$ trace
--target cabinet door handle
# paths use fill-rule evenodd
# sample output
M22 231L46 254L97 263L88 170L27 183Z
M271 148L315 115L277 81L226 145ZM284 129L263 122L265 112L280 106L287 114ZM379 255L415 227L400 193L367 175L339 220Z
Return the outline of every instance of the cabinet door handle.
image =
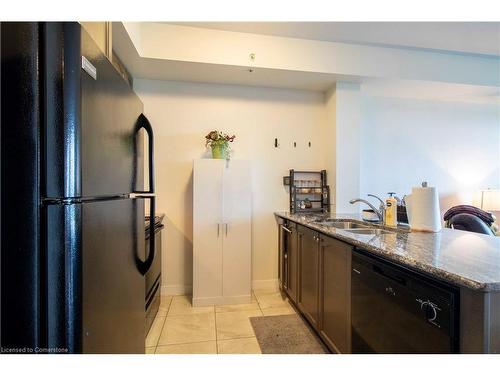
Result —
M217 223L217 237L219 237L220 233L220 223Z
M227 238L228 232L228 223L225 223L225 234Z
M282 225L282 229L291 234L292 234L292 231L286 227L287 226Z

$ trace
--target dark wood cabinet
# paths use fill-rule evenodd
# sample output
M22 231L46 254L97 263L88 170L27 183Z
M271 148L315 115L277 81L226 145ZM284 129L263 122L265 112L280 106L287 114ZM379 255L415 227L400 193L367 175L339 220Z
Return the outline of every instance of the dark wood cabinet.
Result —
M287 278L285 288L285 290L291 300L296 303L298 302L298 278L299 280L298 269L299 260L298 257L298 236L297 225L291 221L287 226L290 232L285 231L286 260L285 264L286 268Z
M298 234L298 245L299 263L298 267L299 273L299 283L298 304L301 311L313 326L317 329L319 318L319 234L312 230L302 226L297 226Z
M308 321L332 352L345 353L351 353L350 295L351 285L351 253L353 246L330 237L320 234L316 231L291 221L286 221L281 224L280 265L280 283L282 291L286 293L291 301Z
M284 220L291 231L284 235L280 233L280 239L287 237L286 251L281 251L284 247L280 245L280 280L282 287L296 308L311 324L314 330L332 352L351 353L351 273L352 269L351 260L353 246L289 220ZM459 326L460 336L460 353L500 353L500 340L493 333L497 332L500 325L500 293L486 293L461 287L459 300L460 318ZM281 261L286 253L286 266L281 267ZM282 278L286 272L285 285ZM377 324L377 316L372 324Z
M319 330L320 334L331 350L341 353L350 353L351 343L350 308L351 252L353 248L352 246L340 241L326 236L320 235L319 257L320 271L320 304Z
M298 299L298 242L297 224L291 222L285 221L280 224L279 258L279 280L280 290L288 295L292 302L297 303Z

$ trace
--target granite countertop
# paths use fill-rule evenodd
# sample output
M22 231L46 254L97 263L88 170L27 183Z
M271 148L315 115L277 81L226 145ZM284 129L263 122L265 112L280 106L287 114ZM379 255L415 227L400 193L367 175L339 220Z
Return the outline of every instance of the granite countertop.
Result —
M318 215L291 214L287 212L275 212L276 216L296 222L330 236L367 250L372 253L453 284L484 292L493 291L500 291L500 237L490 236L463 231L444 228L438 233L411 232L407 229L394 231L390 234L370 235L355 234L331 227L322 226L313 222L321 218L330 218L342 221L349 220L362 221L359 215L334 214Z

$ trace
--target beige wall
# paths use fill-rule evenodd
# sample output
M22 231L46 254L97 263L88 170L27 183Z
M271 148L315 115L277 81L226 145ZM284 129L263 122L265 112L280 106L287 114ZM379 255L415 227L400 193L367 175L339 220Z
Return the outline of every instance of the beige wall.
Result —
M134 88L144 103L145 111L155 130L155 167L157 199L157 211L166 213L166 229L163 244L163 293L183 293L192 283L192 160L207 155L204 145L204 137L210 130L215 129L236 134L236 140L233 146L235 158L252 160L253 169L253 207L252 236L253 240L252 269L253 281L277 280L277 232L273 211L288 209L288 196L281 179L291 169L326 169L325 120L324 95L320 93L251 87L144 80L134 80ZM280 148L274 148L274 138L279 138ZM310 140L313 147L307 147ZM297 147L292 147L295 140Z

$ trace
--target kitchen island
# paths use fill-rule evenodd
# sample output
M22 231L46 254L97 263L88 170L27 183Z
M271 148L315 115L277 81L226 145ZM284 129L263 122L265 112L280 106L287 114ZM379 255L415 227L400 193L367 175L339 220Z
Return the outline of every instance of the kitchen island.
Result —
M392 229L384 228L378 235L340 229L324 224L325 220L346 221L367 225L356 215L309 215L278 212L274 214L284 231L280 231L280 251L282 246L282 233L292 232L288 225L298 229L300 238L288 243L290 248L286 252L286 268L280 267L280 278L288 281L281 287L333 351L351 353L351 312L349 306L351 302L351 254L359 250L377 258L399 265L423 277L434 280L456 291L457 328L456 333L458 342L456 351L463 353L500 353L500 238L444 228L440 233L412 232L405 228ZM328 292L333 298L325 298ZM335 320L333 326L329 319ZM369 224L371 228L377 225Z

